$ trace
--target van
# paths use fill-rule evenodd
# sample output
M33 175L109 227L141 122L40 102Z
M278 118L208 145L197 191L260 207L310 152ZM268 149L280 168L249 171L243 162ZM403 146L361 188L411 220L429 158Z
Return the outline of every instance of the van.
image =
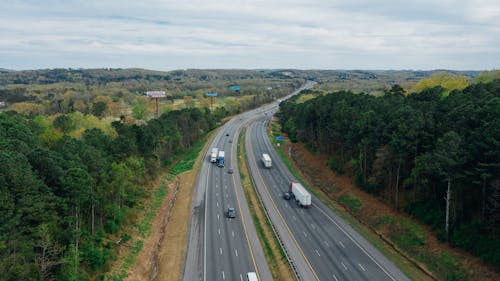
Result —
M255 272L248 272L247 275L247 281L258 281L258 280L257 276Z

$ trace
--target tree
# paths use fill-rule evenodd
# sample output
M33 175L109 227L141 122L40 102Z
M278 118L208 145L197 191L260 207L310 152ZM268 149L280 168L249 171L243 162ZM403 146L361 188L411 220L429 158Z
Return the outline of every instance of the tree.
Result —
M72 131L76 128L76 126L72 119L67 115L63 114L64 115L59 115L53 122L53 126L58 129L59 129L64 133L62 134L67 134Z
M139 104L141 103L134 105L132 108L132 114L135 119L142 120L144 119L146 111L147 111L147 107L143 104Z
M108 107L106 103L102 101L97 101L99 102L94 103L92 107L92 114L99 117L103 117L105 112L107 108Z

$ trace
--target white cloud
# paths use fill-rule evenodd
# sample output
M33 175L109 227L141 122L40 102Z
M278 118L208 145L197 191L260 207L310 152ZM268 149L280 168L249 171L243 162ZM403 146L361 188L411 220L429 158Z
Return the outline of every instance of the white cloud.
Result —
M273 68L296 67L304 68L411 69L455 68L460 69L484 69L497 68L500 60L500 3L487 0L459 1L425 1L311 0L263 0L174 1L170 0L124 1L71 0L67 1L6 0L0 4L0 67L11 68L80 67L140 67L158 69L168 69L194 67L203 68Z

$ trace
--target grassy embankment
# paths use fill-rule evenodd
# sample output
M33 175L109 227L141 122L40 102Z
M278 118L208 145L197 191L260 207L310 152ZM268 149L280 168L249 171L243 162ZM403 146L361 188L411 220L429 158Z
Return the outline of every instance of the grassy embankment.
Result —
M245 130L243 130L239 136L238 147L238 165L240 173L240 178L248 205L261 243L263 247L265 256L274 280L278 281L293 280L294 276L292 272L287 259L279 243L265 214L257 195L253 182L250 177L246 159L246 151L243 144L244 140Z
M127 243L122 244L120 265L113 271L106 275L105 280L120 281L124 280L127 276L127 272L134 263L139 253L142 249L144 242L151 236L152 223L156 216L160 207L168 194L168 188L175 176L184 172L192 169L196 159L204 146L208 136L208 133L196 144L180 156L173 166L167 169L160 177L158 184L153 184L149 192L150 196L143 201L137 208L137 213L131 227L123 230L122 238Z

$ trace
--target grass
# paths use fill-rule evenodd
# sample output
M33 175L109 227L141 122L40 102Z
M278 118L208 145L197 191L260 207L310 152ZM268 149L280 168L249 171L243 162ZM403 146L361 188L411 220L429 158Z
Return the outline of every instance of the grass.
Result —
M173 175L177 175L185 171L191 170L193 168L195 161L204 145L205 142L207 138L207 134L202 137L200 141L196 143L193 147L189 148L187 152L184 153L185 156L179 161L171 168L171 172Z
M263 247L265 257L274 280L289 280L293 278L292 272L285 254L280 246L279 242L275 236L271 225L264 212L259 200L253 184L246 164L244 155L246 155L243 144L243 137L246 129L243 129L239 137L237 148L238 150L238 162L240 174L240 178L242 183L244 192L257 233Z
M362 204L360 200L353 196L343 195L337 197L337 200L343 204L343 205L354 213L358 213L356 212L361 208Z

